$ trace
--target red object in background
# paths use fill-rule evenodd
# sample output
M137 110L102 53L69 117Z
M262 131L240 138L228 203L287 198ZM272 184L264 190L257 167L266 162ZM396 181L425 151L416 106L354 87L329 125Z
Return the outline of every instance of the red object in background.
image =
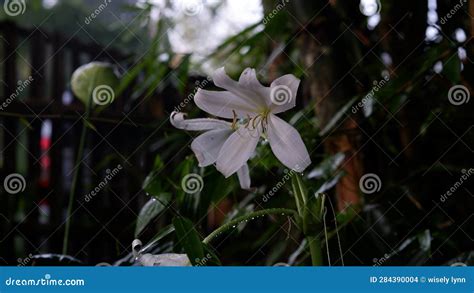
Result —
M41 130L40 145L40 150L41 156L39 160L40 166L40 174L39 178L38 183L41 188L45 188L49 187L51 180L50 181L51 169L51 159L49 154L49 150L51 146L52 128L52 124L51 120L44 120L42 126Z

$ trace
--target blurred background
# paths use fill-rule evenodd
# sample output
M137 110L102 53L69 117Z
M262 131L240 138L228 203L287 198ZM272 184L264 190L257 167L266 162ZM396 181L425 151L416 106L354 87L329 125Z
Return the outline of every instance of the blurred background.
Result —
M189 218L201 239L221 225L247 212L272 207L294 208L293 194L286 173L263 140L250 162L253 190L240 190L237 178L226 179L212 167L200 168L188 145L197 134L178 130L169 125L169 115L176 110L189 113L189 117L206 117L191 101L199 88L214 89L210 75L221 66L236 80L245 67L256 68L261 82L268 85L276 78L289 72L301 79L296 108L281 115L299 130L314 162L303 176L310 193L328 193L324 251L327 265L425 265L472 264L474 255L474 193L473 188L474 162L473 103L470 99L473 83L474 0L387 1L383 0L246 1L228 0L103 0L4 0L0 12L0 181L0 265L95 265L103 262L120 265L134 265L131 242L139 238L151 254L185 251L172 223L172 218ZM212 243L211 250L223 265L310 265L306 241L289 216L277 215L242 223ZM109 62L120 80L114 101L104 109L86 115L87 109L71 90L71 76L78 67L94 61ZM200 187L190 192L182 183L187 174L199 174ZM70 220L69 244L64 249L64 232ZM71 189L75 191L70 218L67 211ZM86 129L81 151L82 128Z

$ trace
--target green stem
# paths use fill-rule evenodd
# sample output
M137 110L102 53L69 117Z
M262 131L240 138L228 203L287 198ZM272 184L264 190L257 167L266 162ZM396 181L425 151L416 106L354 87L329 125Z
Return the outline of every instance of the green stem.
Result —
M211 233L202 241L204 244L208 244L215 238L220 234L228 230L233 228L237 225L244 221L250 220L257 217L265 215L274 214L286 214L295 216L298 214L295 210L283 208L272 208L270 209L266 209L253 212L237 218L223 225L215 230Z
M86 121L83 121L82 129L78 149L75 166L77 167L74 171L71 187L69 195L68 205L66 219L64 236L63 241L63 245L62 254L66 255L68 248L68 242L71 220L71 216L75 194L78 179L80 171L80 167L83 154L84 150L85 142L87 131L87 125ZM84 119L88 120L90 115L91 107L86 105L86 111Z
M312 263L313 266L323 266L322 247L321 242L318 236L307 236L307 239L310 251Z

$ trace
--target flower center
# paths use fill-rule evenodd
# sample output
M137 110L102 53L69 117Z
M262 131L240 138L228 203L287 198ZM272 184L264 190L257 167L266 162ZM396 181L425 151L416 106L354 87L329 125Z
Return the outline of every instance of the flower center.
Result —
M246 128L246 129L253 130L257 129L260 125L261 128L263 133L265 133L267 128L268 122L268 115L270 112L269 110L265 110L260 113L259 113L252 117L252 116L247 115L247 118L239 119L237 117L237 113L233 110L232 109L233 114L233 118L232 129L237 129L239 125L240 125Z

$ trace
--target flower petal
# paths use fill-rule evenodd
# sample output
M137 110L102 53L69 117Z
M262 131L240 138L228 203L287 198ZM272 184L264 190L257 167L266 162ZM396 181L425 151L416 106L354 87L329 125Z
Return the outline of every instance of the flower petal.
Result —
M180 266L191 266L189 259L186 254L164 253L166 254L160 254L156 255L148 254L141 255L138 260L142 266L173 266L171 267Z
M219 153L217 160L216 168L227 178L241 168L248 160L253 153L259 140L260 134L259 130L250 130L241 126L239 129L234 132L224 144Z
M217 129L215 130L208 131L198 136L191 144L191 148L196 156L200 167L205 167L210 165L216 162L218 156L221 149L225 142L233 132L231 129Z
M236 95L245 100L250 104L254 105L256 109L260 110L268 105L266 97L261 94L260 89L264 87L260 84L256 78L255 72L252 73L251 69L244 70L238 82L230 78L226 73L223 67L216 70L213 75L213 80L216 86L223 88L231 92Z
M308 152L301 137L296 129L286 122L273 114L269 114L268 125L267 129L268 139L272 150L276 157L287 167L298 172L302 172L311 162Z
M300 79L291 74L287 74L273 81L270 87L270 97L272 104L272 113L277 114L288 110L295 107L298 88L300 83Z
M239 79L239 85L254 92L259 98L261 104L268 106L272 105L269 100L270 92L270 88L262 85L257 78L255 69L251 68L246 68L242 73Z
M251 181L250 177L248 164L244 164L237 172L238 177L241 188L246 190L250 189Z
M185 119L185 113L177 112L172 112L170 116L170 121L173 126L179 129L194 131L201 131L217 129L231 129L231 123L222 120L206 118L190 119Z
M254 103L250 103L249 101L238 96L228 91L211 91L199 89L195 96L194 100L197 106L204 111L213 115L224 118L228 118L230 119L234 118L234 110L237 117L241 117L254 116L257 107Z

